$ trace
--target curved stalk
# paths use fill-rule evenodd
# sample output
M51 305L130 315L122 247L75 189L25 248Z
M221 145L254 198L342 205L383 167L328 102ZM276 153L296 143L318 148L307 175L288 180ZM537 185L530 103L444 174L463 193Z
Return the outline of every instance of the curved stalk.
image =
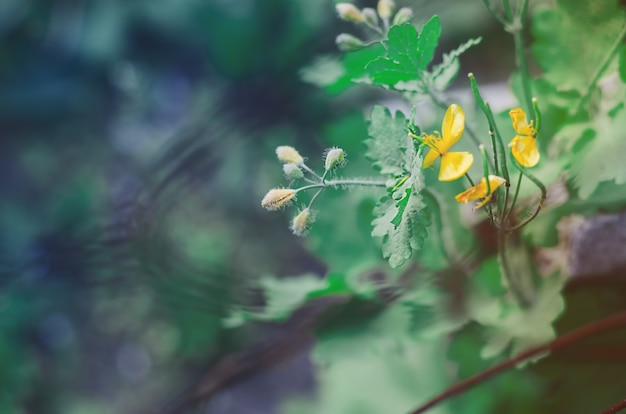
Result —
M626 326L626 312L620 312L583 326L567 333L555 339L550 343L530 349L502 363L496 365L471 377L452 386L433 398L411 413L412 414L421 414L445 401L470 389L514 367L522 362L547 352L560 350L578 342L583 339L620 327Z

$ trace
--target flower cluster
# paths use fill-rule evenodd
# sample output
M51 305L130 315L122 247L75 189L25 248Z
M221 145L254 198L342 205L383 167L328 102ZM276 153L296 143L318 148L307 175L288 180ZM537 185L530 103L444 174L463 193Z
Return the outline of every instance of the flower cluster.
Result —
M423 133L421 137L410 133L408 134L430 148L423 161L423 168L430 168L440 158L438 179L445 182L457 180L467 174L474 161L473 155L469 152L454 152L449 150L457 143L463 135L465 126L465 116L461 107L453 103L447 109L442 123L441 134L437 130L432 134ZM537 130L533 127L533 121L528 122L525 112L520 108L510 110L510 115L516 135L509 144L512 156L523 167L532 167L536 165L540 158L536 143ZM456 201L463 203L476 200L480 200L474 208L479 208L488 203L495 191L507 181L503 178L496 175L488 174L488 166L484 159L485 169L485 174L478 183L455 197Z
M274 188L269 190L261 201L261 207L271 211L279 210L287 206L296 199L297 194L302 191L313 189L317 190L306 207L302 208L292 220L290 228L295 235L302 236L306 234L314 221L314 213L311 208L316 198L325 188L347 185L374 185L370 182L361 182L357 180L327 180L328 175L337 169L344 166L346 162L346 154L343 149L336 147L326 149L324 157L324 172L320 175L307 166L304 159L295 148L288 146L278 146L276 150L276 156L283 165L283 171L287 180L294 181L302 180L310 184L296 189L288 188Z

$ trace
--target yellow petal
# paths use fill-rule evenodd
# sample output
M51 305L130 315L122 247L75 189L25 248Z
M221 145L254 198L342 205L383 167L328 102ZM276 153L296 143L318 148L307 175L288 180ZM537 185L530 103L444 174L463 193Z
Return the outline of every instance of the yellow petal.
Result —
M489 183L491 192L487 194L488 189L486 180L483 176L478 184L463 192L454 197L457 202L464 203L478 199L484 199L473 208L476 209L482 207L488 202L495 191L498 188L505 182L504 178L493 175L489 175Z
M529 136L516 135L509 145L513 156L519 164L525 167L534 167L539 162L540 156L536 143L536 138Z
M438 177L440 181L453 181L463 176L469 169L473 163L474 158L472 154L468 152L449 152L442 155L439 175Z
M512 121L512 125L514 129L518 134L530 136L534 136L536 133L535 129L528 123L526 113L520 108L513 108L509 113Z
M464 131L464 124L465 118L464 113L461 107L455 104L451 104L447 109L442 124L442 145L441 152L444 153L448 151L461 137Z
M429 151L424 159L423 163L423 167L424 169L430 167L436 160L440 155L437 151L430 147Z

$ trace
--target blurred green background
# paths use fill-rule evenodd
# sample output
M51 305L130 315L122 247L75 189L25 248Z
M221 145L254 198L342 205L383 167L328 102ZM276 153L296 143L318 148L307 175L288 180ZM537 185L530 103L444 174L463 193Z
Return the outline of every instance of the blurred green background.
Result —
M250 349L257 341L285 334L277 327L254 325L231 331L223 323L233 305L254 308L263 304L257 288L262 275L324 274L330 265L334 269L347 268L363 257L363 249L380 256L367 232L349 233L341 251L327 251L313 239L315 255L289 232L287 214L268 214L259 207L266 190L284 181L274 155L276 145L293 145L317 167L326 146L342 145L357 161L367 134L363 114L371 103L389 98L384 92L363 87L333 97L301 80L300 72L321 55L338 55L333 39L340 33L356 29L336 18L332 0L1 0L0 13L0 413L83 414L160 412L200 379L221 356ZM420 24L439 13L444 29L441 54L470 37L483 36L484 42L462 59L464 69L489 82L505 82L514 65L510 43L478 1L416 1L397 1L416 10L415 22ZM272 413L288 395L311 395L316 387L306 354L285 367L273 383L261 379L222 394L201 413ZM352 172L368 174L368 165L354 160ZM363 1L358 5L375 7L375 1ZM371 208L374 195L360 207ZM368 212L357 220L368 225ZM228 398L238 398L239 406L228 403Z

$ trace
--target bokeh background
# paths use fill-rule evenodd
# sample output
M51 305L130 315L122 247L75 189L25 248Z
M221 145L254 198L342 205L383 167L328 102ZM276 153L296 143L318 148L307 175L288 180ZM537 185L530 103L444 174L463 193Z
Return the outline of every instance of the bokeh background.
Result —
M323 260L289 232L286 213L269 214L260 208L260 199L268 189L284 181L273 151L277 145L293 145L319 168L323 149L337 144L358 157L367 134L363 117L372 103L390 98L381 90L364 87L331 95L302 79L302 71L323 55L339 55L333 39L341 32L355 32L355 27L336 18L333 0L1 0L0 11L0 413L83 414L164 412L187 394L226 355L237 353L249 355L238 382L226 381L242 367L225 367L223 377L210 377L217 397L195 409L208 413L272 413L291 395L313 395L316 383L305 351L269 374L257 374L254 366L272 358L266 345L286 334L290 328L256 323L232 330L225 323L233 304L253 309L264 302L257 289L260 276L270 274L278 277L308 273L322 276L331 264L335 270L360 259L364 249L378 252L367 232L349 234L341 252L327 251ZM492 20L480 1L414 1L396 1L414 8L417 25L439 13L444 30L440 54L471 37L483 36L483 43L462 58L463 72L473 71L484 83L505 83L514 65L510 40ZM354 160L351 167L366 174L370 166ZM375 7L375 1L361 1L360 6ZM319 253L325 246L313 240ZM358 218L367 226L369 215Z

